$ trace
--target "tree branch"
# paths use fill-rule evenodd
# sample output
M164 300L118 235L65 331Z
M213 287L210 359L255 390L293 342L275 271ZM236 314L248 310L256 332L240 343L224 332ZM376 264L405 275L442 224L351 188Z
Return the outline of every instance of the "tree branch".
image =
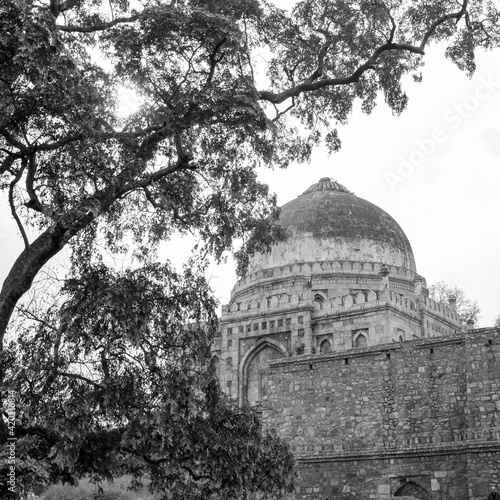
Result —
M276 104L281 103L287 99L292 97L296 97L305 92L315 91L327 87L331 87L350 84L358 82L360 78L367 70L375 68L375 64L382 53L392 50L402 50L422 55L424 54L423 49L408 44L390 43L386 43L378 48L366 62L361 65L350 75L346 77L328 78L317 81L309 82L309 78L302 83L280 93L275 93L271 91L257 91L260 99Z
M57 24L56 27L59 31L69 32L90 33L99 31L103 31L107 29L111 28L119 24L128 23L134 22L142 18L145 14L141 13L133 16L117 18L111 21L98 24L91 26L69 26Z
M104 390L106 388L100 384L99 384L88 378L78 374L66 372L61 372L57 371L55 374L56 376L60 376L79 380L83 381L97 388Z
M9 189L9 204L11 209L11 213L14 219L15 220L24 242L25 248L29 248L29 241L26 234L25 230L19 217L16 210L14 200L14 189L19 180L20 180L26 166L26 162L23 162L17 174L13 180L10 184Z
M468 0L464 0L462 7L460 11L455 13L445 15L435 20L427 31L419 47L423 50L427 44L430 38L434 33L438 26L450 20L455 19L457 23L467 12Z
M15 160L19 158L19 155L11 153L6 151L7 155L2 162L0 166L0 176L2 175L10 169L13 164Z
M2 135L7 141L10 144L16 148L20 151L24 153L26 153L29 151L29 147L25 145L21 142L18 140L4 128L5 129L0 129L0 135Z
M375 65L379 58L384 52L396 50L403 51L420 55L425 55L424 50L429 40L439 26L453 19L459 20L467 13L467 0L464 0L461 10L458 12L442 16L433 22L425 34L419 46L403 43L396 43L392 41L395 31L395 27L392 16L390 16L392 24L391 33L389 37L389 41L377 48L369 59L362 64L350 75L345 77L327 78L318 81L314 81L319 68L310 76L301 83L294 86L282 92L278 93L270 91L257 91L259 98L274 104L279 104L289 98L298 96L303 93L319 90L326 87L331 87L351 84L358 82L361 76L370 69L374 69Z
M215 46L212 52L209 56L210 64L210 68L206 83L205 82L205 87L209 87L212 82L216 66L223 58L223 54L217 59L217 54L223 44L227 41L226 37L222 38Z
M45 210L36 193L34 187L34 183L36 171L36 153L32 152L29 156L29 164L26 179L26 190L30 199L25 204L26 207L34 210L38 212L43 214L48 215L47 210ZM26 160L24 158L22 163L26 164Z

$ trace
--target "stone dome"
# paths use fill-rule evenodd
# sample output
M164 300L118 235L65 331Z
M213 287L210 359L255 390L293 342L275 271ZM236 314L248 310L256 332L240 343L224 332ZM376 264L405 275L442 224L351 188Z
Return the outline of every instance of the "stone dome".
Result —
M250 260L249 272L268 268L305 262L346 261L373 262L390 266L395 266L416 272L415 261L409 240L397 222L382 209L350 192L342 185L328 178L322 178L318 183L311 186L302 194L282 207L279 222L289 233L288 239L275 245L269 253L256 255Z

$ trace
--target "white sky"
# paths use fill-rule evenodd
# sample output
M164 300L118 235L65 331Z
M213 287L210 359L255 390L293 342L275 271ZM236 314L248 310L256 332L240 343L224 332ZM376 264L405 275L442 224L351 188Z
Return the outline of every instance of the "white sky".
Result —
M423 83L418 84L410 82L405 86L411 100L407 109L399 118L394 116L382 102L369 117L355 111L347 126L341 128L342 150L329 158L323 150L315 151L310 165L294 165L286 170L262 170L259 176L276 192L280 206L301 194L305 189L325 175L336 179L357 195L379 206L395 218L407 235L413 247L418 271L428 282L443 281L461 286L469 297L478 301L482 311L480 326L490 326L495 316L500 313L497 285L500 274L500 167L500 51L478 54L477 72L471 81L445 58L441 49L428 49ZM7 206L2 204L0 210L0 281L4 278L14 260L22 249L22 243ZM229 301L230 291L236 280L232 261L224 265L210 268L211 284L222 305ZM185 246L177 243L166 248L163 254L177 263L186 257ZM407 166L402 175L397 169L405 161ZM387 180L390 174L400 177L392 177L393 185Z

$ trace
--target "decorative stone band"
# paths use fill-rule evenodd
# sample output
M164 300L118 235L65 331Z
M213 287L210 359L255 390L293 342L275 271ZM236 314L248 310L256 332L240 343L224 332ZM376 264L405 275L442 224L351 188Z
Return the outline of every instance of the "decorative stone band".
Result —
M311 362L315 363L326 362L336 358L340 359L370 356L399 350L402 348L400 343L389 343L341 351L331 351L323 353L319 353L303 355L290 358L281 358L268 361L271 371L282 366L291 365L296 365L296 369L300 365L304 365L304 370L309 370ZM488 334L492 336L500 336L500 328L493 328L490 327L473 330L458 332L454 334L441 337L427 338L422 338L406 341L404 342L409 349L412 345L419 349L428 349L440 346L459 344L464 344L467 340L472 341L477 336Z
M247 276L239 280L233 289L231 296L243 290L249 285L258 281L286 276L336 275L343 274L369 275L378 274L383 264L371 262L347 261L324 261L322 262L307 262L260 270ZM404 279L408 281L412 281L417 277L421 279L425 287L425 282L424 278L410 270L402 267L391 266L389 269L391 277L396 277Z
M241 320L244 313L245 318L264 314L269 310L274 314L288 312L298 307L311 309L315 317L320 316L344 315L366 310L373 307L378 308L390 306L399 311L418 320L420 319L419 313L421 310L425 311L431 316L439 320L443 320L453 328L460 328L457 311L429 299L425 299L425 302L416 302L391 291L369 290L354 295L348 294L327 299L320 303L312 300L310 296L300 292L282 293L269 296L259 300L253 299L249 301L235 302L228 308L223 309L222 322Z
M304 463L339 462L359 460L373 460L411 457L416 456L420 457L424 456L449 455L469 453L500 453L500 430L486 430L477 432L460 432L437 434L416 438L391 441L388 447L374 446L370 448L369 444L365 443L362 449L356 449L348 443L341 443L336 450L324 444L320 450L311 446L292 446L292 450L297 461Z

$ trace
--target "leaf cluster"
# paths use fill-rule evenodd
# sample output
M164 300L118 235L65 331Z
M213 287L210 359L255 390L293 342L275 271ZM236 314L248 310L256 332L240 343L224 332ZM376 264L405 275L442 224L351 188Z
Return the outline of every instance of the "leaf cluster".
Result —
M180 274L167 266L151 265L121 272L97 266L68 281L63 288L59 303L37 322L26 321L17 341L10 346L11 357L7 361L6 386L17 394L16 444L20 465L17 478L19 486L27 490L45 483L60 481L73 483L85 475L100 481L130 473L138 483L147 476L152 491L173 493L177 498L204 499L216 492L220 498L234 498L245 492L257 491L265 495L289 490L293 479L293 461L287 447L277 438L264 432L252 409L238 407L221 392L210 351L217 326L214 303L206 281L193 265Z
M463 328L465 328L468 321L472 321L477 325L480 318L481 310L477 302L467 297L465 291L457 285L451 285L442 281L432 284L429 288L429 296L434 300L447 306L449 306L449 299L456 299L456 304L458 316Z

